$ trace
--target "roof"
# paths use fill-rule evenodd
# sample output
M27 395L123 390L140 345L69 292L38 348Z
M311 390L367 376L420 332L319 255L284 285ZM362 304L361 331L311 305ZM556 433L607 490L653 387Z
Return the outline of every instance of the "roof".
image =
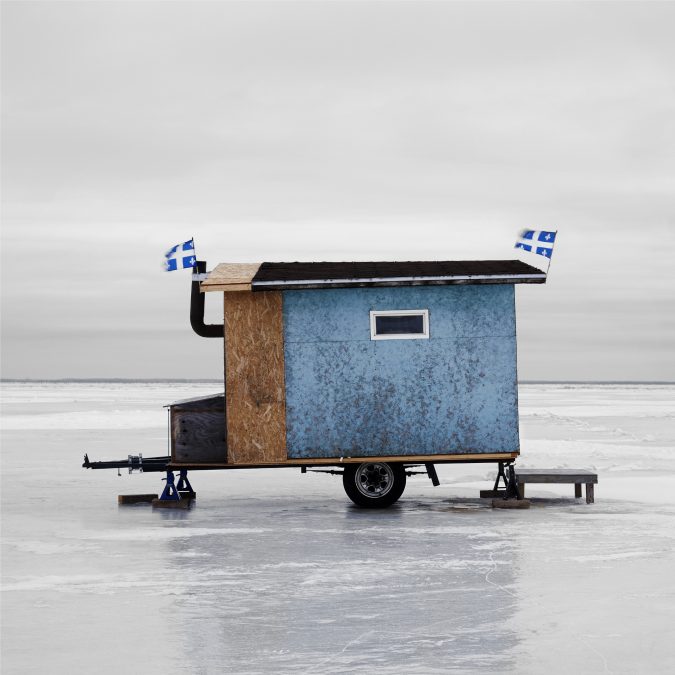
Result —
M389 262L306 262L249 264L243 265L219 264L202 284L202 291L262 290L299 290L304 289L385 286L476 284L546 283L546 274L540 270L519 260L499 260L495 261L425 261Z

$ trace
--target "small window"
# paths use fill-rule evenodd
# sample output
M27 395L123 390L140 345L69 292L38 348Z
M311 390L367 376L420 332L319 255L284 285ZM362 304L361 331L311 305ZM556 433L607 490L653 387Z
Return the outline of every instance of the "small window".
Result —
M428 310L423 310L370 311L371 340L391 339L429 339L428 316Z

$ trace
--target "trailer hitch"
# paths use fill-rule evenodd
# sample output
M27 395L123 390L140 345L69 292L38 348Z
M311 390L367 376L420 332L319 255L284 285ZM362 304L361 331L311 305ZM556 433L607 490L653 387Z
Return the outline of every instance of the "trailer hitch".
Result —
M165 471L170 461L169 456L159 457L143 458L142 454L134 455L128 455L126 459L120 460L91 462L87 453L85 453L82 467L88 469L116 469L127 468L131 474L135 469L141 472L150 472Z

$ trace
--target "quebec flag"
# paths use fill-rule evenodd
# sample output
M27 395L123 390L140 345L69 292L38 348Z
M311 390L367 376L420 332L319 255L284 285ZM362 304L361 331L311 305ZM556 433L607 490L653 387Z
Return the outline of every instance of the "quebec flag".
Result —
M175 246L170 249L165 255L164 267L165 271L173 271L179 269L191 268L195 266L197 261L193 238L191 240Z
M544 256L550 259L552 255L554 243L556 238L557 231L545 231L523 230L519 233L519 238L514 248L519 248L529 252Z

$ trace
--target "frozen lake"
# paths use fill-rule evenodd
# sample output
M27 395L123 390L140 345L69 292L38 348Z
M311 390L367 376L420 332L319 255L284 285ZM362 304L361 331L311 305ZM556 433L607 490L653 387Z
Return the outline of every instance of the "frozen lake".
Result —
M357 510L346 498L339 478L292 469L193 473L190 477L199 499L189 512L154 510L147 506L117 507L117 494L162 491L161 475L80 469L85 450L92 460L125 458L127 454L162 455L166 450L166 402L218 391L218 384L127 383L2 383L2 669L4 673L416 673L479 672L510 673L674 673L675 664L675 386L521 385L521 467L566 467L596 469L599 474L595 505L573 499L573 486L527 486L533 508L525 511L494 510L477 498L479 489L489 487L496 471L489 465L438 466L441 486L434 488L425 476L412 477L399 504L383 512Z

